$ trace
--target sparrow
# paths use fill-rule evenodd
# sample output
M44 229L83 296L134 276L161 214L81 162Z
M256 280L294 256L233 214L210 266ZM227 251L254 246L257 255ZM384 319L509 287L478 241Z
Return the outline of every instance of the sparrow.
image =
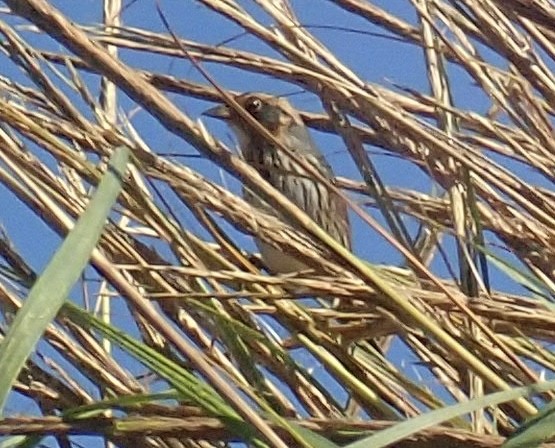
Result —
M222 104L206 111L202 114L225 121L236 136L242 156L267 181L309 216L333 238L347 248L351 249L351 232L346 205L340 197L314 178L285 152L256 131L230 105ZM262 93L245 93L235 97L236 102L288 149L316 169L325 178L332 181L334 177L332 169L316 145L298 112L294 109L286 99ZM306 270L307 266L297 259L262 241L255 239L255 243L260 251L262 259L271 272L281 274ZM288 221L253 192L244 187L243 196L248 203L267 213Z

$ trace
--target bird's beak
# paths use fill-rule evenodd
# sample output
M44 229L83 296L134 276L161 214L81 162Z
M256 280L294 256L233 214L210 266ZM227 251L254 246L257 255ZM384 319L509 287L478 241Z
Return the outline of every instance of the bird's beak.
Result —
M230 112L229 108L226 104L223 104L216 106L207 110L202 113L202 115L206 116L223 120L226 120L230 118Z

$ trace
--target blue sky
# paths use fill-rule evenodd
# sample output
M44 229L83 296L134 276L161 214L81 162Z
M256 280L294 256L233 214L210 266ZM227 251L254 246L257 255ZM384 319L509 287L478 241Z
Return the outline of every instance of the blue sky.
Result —
M328 1L312 0L298 0L292 2L300 20L335 54L364 80L394 89L396 85L428 93L428 83L421 49L410 44L368 34L348 32L344 29L384 34L383 30L350 14ZM160 3L174 31L184 38L214 44L236 37L230 46L275 56L275 52L249 37L241 36L241 30L234 24L194 1L165 0ZM3 224L24 254L30 255L38 270L48 260L58 241L43 225L2 189L0 199L12 210L17 207L17 213L6 214ZM299 108L312 111L322 111L321 105L315 96L303 92L297 87L266 77L214 64L203 64L223 87L244 91L263 91L281 95L297 93L289 98ZM119 97L122 114L133 112L131 121L154 151L182 156L186 154L197 154L196 150L167 132L143 110L137 112L135 104L123 95ZM381 155L383 151L376 148L367 148L377 153L372 159L386 185L431 192L430 180L417 168L397 158ZM202 76L187 60L158 57L123 49L120 57L133 66L204 83ZM402 258L369 229L361 224L357 217L353 217L353 231L357 254L375 263L398 264ZM472 80L457 67L449 66L456 105L482 113L491 105L473 85ZM317 142L338 175L360 179L358 172L340 139L313 131ZM124 11L123 18L125 25L160 31L164 30L153 1L141 0L130 4ZM54 4L74 20L82 24L100 23L102 12L98 1L57 0ZM238 189L238 183L206 160L190 158L181 160L209 177L234 189ZM210 104L174 94L169 94L176 104L192 117L198 117ZM395 0L374 3L414 24L415 16L407 1ZM225 125L214 120L205 120L205 125L229 146L234 148L235 142ZM29 42L41 41L41 48L60 49L59 44L28 33ZM259 19L271 23L252 2L243 0L242 4ZM6 66L1 73L18 78L19 71ZM96 77L88 76L90 89L94 92L99 88ZM439 274L446 274L441 262L435 264ZM339 29L319 29L317 25L331 25ZM40 252L32 235L40 236ZM380 216L372 210L373 215L381 221ZM408 220L408 225L414 232L415 228ZM194 225L185 215L185 220Z
M383 34L383 30L357 18L325 0L291 0L300 20L335 54L364 80L394 89L397 85L428 93L428 84L421 48L382 37L351 33L343 30L317 29L317 25L330 25ZM1 223L18 248L38 272L52 255L60 241L56 235L12 196L4 187L0 186L0 203L5 213L0 214ZM214 44L240 35L241 31L237 26L216 15L196 2L185 0L162 0L160 4L175 32L184 38ZM227 88L245 91L263 91L281 95L296 92L290 99L298 108L320 112L321 106L316 97L285 83L213 64L204 65L221 85ZM166 131L143 110L133 113L132 122L155 152L172 153L177 156L197 154L196 150ZM430 182L418 169L396 158L377 155L372 158L386 185L431 192ZM202 77L188 61L149 56L123 50L120 57L135 67L151 70L198 82L204 82ZM399 264L402 259L369 228L361 224L360 220L353 218L354 245L358 255L375 263ZM457 106L483 113L490 105L489 100L483 97L470 78L457 67L448 66ZM313 132L317 142L338 175L356 178L360 177L340 139ZM125 9L123 19L125 25L145 28L155 31L164 31L152 0L138 0ZM51 2L77 22L82 24L99 23L101 19L101 2L97 0L59 0ZM238 190L238 182L207 161L195 158L178 159L218 182ZM414 24L415 17L408 1L396 0L374 2ZM211 104L169 93L176 104L193 117L197 117ZM265 54L274 54L270 49L246 37L238 37L230 45L240 49L257 50ZM224 125L213 120L205 120L206 126L232 148L235 142ZM10 76L24 84L31 84L4 60L0 66L0 76ZM60 49L59 44L45 41L29 32L25 35L31 43L41 42L41 48ZM189 223L194 230L201 231L176 201L173 205L185 223ZM135 109L135 105L123 95L120 99L121 112L128 113ZM500 274L494 274L494 284L501 289L513 289ZM12 401L10 409L14 412L28 412L28 404ZM257 11L256 17L267 21L251 1L241 1L249 11ZM248 236L237 234L238 243L254 248ZM89 76L91 91L98 92L96 78ZM440 274L445 274L444 266L439 261L433 265ZM452 244L446 242L448 252L452 254Z

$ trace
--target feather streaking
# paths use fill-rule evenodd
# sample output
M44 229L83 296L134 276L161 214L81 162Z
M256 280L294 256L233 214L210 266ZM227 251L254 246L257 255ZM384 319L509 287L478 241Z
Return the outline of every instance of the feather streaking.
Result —
M236 111L226 105L221 105L206 112L205 115L225 120L236 134L243 157L275 188L300 208L330 235L344 246L350 249L350 228L346 206L343 200L309 175L305 170L282 150L254 131ZM288 149L317 169L323 176L331 181L334 176L331 168L320 151L316 146L300 116L285 99L261 93L246 93L234 99ZM302 262L257 239L256 243L267 266L275 273L285 273L307 269ZM243 193L246 201L272 215L278 215L274 209L253 193L245 189Z

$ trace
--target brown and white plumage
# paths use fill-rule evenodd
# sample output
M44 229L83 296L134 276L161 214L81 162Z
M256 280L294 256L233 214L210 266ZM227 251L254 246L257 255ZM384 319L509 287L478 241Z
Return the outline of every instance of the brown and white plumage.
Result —
M205 115L225 120L237 136L242 155L267 181L301 209L335 239L346 247L350 248L350 228L346 206L339 196L335 195L319 182L282 150L257 133L237 112L227 105L222 105L206 111ZM313 166L327 179L333 180L332 169L316 146L300 116L286 99L260 93L246 93L234 99L288 149ZM297 271L307 268L299 261L260 241L256 241L264 261L273 272L280 273ZM270 214L277 215L274 209L251 192L244 190L244 197L248 202Z

